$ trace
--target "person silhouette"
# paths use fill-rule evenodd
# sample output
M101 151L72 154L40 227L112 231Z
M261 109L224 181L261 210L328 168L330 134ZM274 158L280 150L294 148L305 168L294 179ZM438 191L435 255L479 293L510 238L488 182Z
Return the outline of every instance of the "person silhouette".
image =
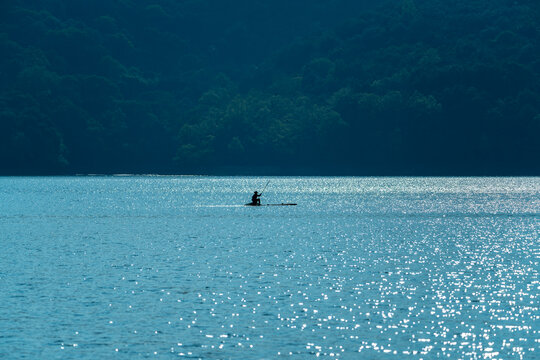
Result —
M257 191L255 191L251 198L253 206L254 205L261 205L260 194L259 195Z

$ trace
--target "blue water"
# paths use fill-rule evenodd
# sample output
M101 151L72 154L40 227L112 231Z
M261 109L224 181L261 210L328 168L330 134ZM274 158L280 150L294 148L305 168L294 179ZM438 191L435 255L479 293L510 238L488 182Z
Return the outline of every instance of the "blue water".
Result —
M268 178L226 177L146 177L0 178L0 358L23 359L177 358L182 357L212 359L241 358L248 359L288 357L298 358L391 359L540 359L539 263L540 247L540 178L273 178L262 197L263 203L297 202L297 207L244 207L253 191L262 189Z

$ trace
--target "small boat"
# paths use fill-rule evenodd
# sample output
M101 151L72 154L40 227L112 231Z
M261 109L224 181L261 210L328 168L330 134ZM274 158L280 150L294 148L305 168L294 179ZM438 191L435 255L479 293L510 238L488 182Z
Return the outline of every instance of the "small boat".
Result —
M244 205L247 206L295 206L298 204L294 203L289 203L271 204L260 204L248 203Z

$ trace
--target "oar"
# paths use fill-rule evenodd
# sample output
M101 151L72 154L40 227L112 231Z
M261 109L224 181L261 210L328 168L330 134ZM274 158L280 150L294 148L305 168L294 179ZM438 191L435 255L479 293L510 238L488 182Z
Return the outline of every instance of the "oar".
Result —
M265 186L259 195L263 195L261 194L264 192L270 181L271 180L268 180Z

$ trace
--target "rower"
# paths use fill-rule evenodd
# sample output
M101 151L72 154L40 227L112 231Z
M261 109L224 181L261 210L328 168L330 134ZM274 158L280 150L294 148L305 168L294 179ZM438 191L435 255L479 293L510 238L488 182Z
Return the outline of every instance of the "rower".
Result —
M255 205L261 205L260 195L259 195L257 191L255 191L251 198L252 200L252 204Z

